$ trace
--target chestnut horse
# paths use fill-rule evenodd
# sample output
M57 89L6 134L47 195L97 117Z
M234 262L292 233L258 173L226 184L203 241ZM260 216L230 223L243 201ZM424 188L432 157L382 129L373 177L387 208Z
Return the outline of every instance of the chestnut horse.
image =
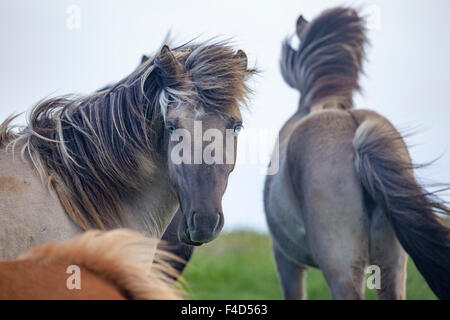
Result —
M31 112L28 125L18 132L13 131L10 117L0 126L0 258L12 258L34 246L51 241L68 239L89 228L106 229L124 227L133 229L159 239L179 207L183 214L177 234L184 243L198 245L213 240L223 227L224 219L221 202L236 155L236 135L242 125L240 107L250 93L245 81L255 72L247 67L247 56L240 50L236 51L226 43L208 43L190 44L171 49L165 45L152 57L139 66L136 70L107 90L81 97L66 96L42 101ZM200 155L214 143L231 141L225 152L220 154L228 161L185 161L177 162L171 161L179 142L171 135L180 131L194 136L191 153ZM202 135L210 129L220 133L220 139L209 143ZM195 132L198 121L202 124L200 131Z
M282 47L281 70L286 82L301 93L298 109L280 131L279 150L280 172L266 178L264 197L266 216L273 241L273 249L285 299L305 298L304 276L307 265L321 268L333 299L359 299L363 297L365 284L365 267L369 264L378 266L381 273L380 288L376 291L380 299L405 299L406 262L408 253L431 288L439 298L450 299L450 230L440 220L436 212L448 214L450 210L433 194L424 190L415 179L408 150L401 136L387 119L372 111L353 109L353 91L359 88L358 79L362 64L366 39L364 22L353 9L337 8L326 11L309 24L302 16L297 20L297 32L300 42L298 50L293 49L286 40Z
M169 265L167 259L171 256L164 252L157 252L152 262L149 258L157 240L144 237L137 232L125 229L117 229L109 232L91 230L68 241L60 243L53 242L36 247L21 256L16 260L0 261L0 299L93 299L97 300L102 299L112 300L121 299L148 299L157 300L180 299L182 294L181 290L174 287L168 275L175 276L175 272Z

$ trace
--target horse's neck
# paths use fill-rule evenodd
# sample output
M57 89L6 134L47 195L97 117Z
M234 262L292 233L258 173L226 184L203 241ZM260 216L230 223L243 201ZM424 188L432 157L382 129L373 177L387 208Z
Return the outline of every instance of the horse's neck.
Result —
M179 206L177 195L172 185L170 184L167 173L163 170L156 170L146 187L135 197L126 202L124 206L124 211L122 215L125 226L142 232L150 237L160 238L171 221Z

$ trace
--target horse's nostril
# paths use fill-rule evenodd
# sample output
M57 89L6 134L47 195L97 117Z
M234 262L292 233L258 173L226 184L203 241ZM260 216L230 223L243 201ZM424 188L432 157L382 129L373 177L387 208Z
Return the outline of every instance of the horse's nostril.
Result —
M201 213L197 211L193 211L190 216L188 225L190 230L191 237L193 233L199 234L197 233L204 234L215 233L219 229L220 229L223 222L223 216L220 211L216 211L216 215L209 211L210 212Z
M191 215L191 224L193 228L194 231L196 229L196 225L195 218L196 213L194 210Z
M215 231L219 225L221 220L221 215L219 212L217 215L217 219L213 230Z

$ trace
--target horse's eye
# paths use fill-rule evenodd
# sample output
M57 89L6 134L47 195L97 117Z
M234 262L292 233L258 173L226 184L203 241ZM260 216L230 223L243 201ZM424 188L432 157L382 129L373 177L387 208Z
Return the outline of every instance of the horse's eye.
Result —
M166 127L169 132L169 133L173 133L176 129L176 127L172 124L168 124Z
M240 124L239 124L235 126L234 129L234 134L237 135L238 135L241 130L242 130L243 126Z

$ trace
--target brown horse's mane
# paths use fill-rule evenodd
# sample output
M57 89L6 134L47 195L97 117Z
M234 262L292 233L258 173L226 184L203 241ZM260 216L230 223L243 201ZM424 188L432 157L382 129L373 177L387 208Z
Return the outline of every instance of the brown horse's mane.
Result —
M181 288L176 287L171 277L178 277L177 272L170 266L169 261L180 260L168 252L155 249L159 240L145 237L137 232L126 229L117 229L109 232L94 230L90 230L63 243L51 242L32 249L19 257L18 261L35 261L36 263L48 265L61 262L77 266L90 272L114 285L121 294L128 299L140 299L156 300L181 299L184 292Z
M200 106L207 112L226 114L246 101L249 91L246 81L255 70L247 68L247 58L242 51L235 52L227 42L206 43L199 44L187 43L170 51L182 67L175 73L169 73L160 53L167 49L166 45L155 55L144 62L131 74L108 89L85 96L64 96L45 100L37 104L31 111L27 126L17 133L11 132L13 116L0 125L0 146L8 144L14 147L19 141L22 146L22 156L27 154L43 181L54 189L69 216L83 228L95 227L100 228L122 226L120 214L123 201L139 193L148 181L149 176L164 158L162 142L164 134L164 115L168 105L180 103L191 104L193 108Z

